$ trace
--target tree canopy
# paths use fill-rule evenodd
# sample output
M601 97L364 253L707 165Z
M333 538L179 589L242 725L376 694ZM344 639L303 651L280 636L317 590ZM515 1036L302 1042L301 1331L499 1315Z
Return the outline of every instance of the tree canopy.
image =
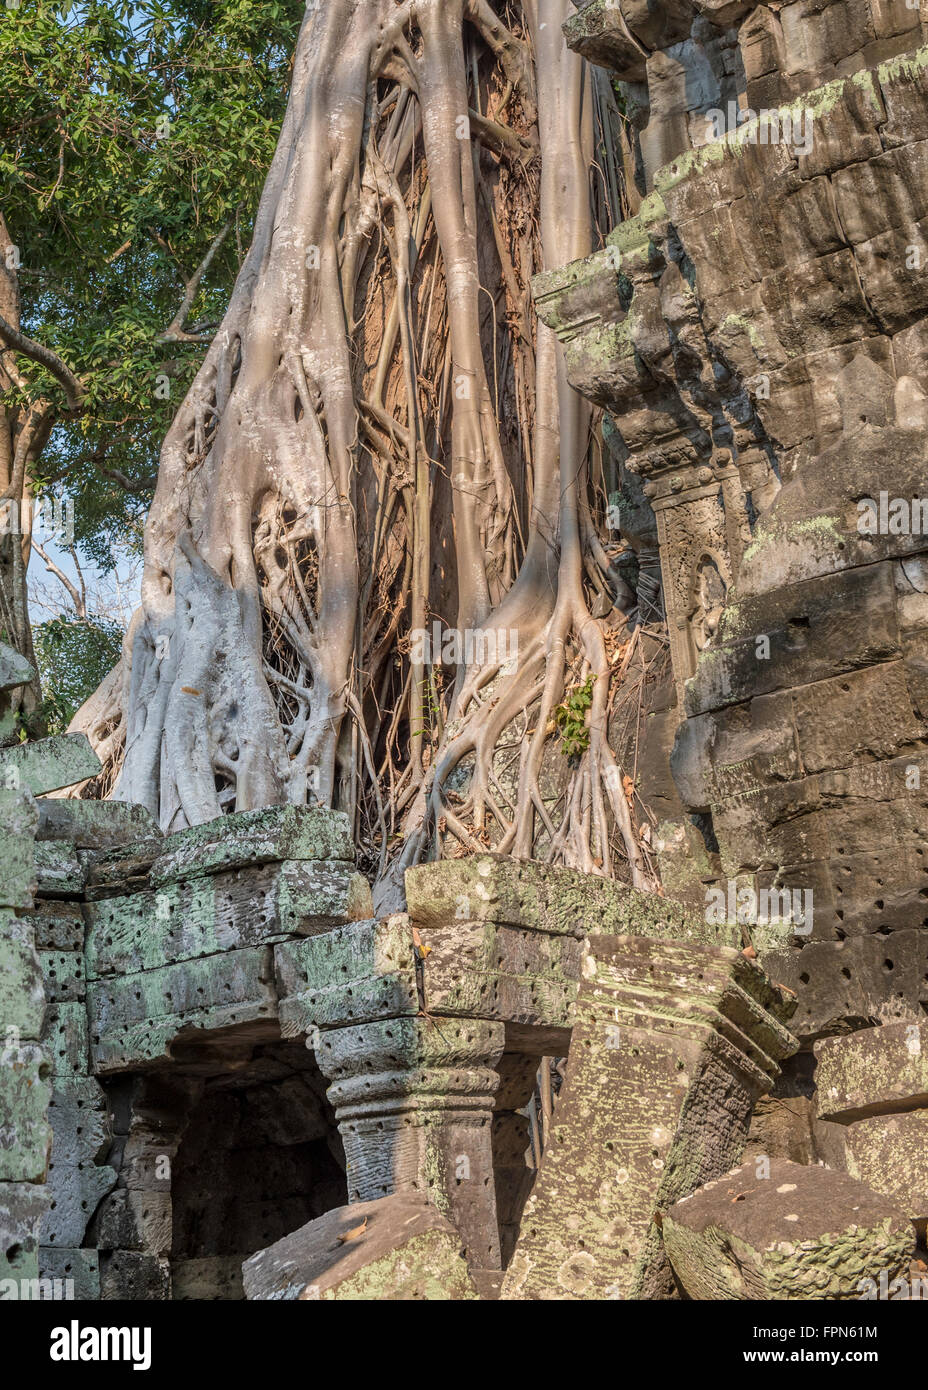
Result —
M0 12L0 211L7 232L0 250L7 292L0 314L17 339L0 329L2 364L14 370L2 383L2 405L13 443L40 416L39 446L27 462L24 492L62 491L74 499L74 539L84 556L106 571L121 551L140 550L143 520L152 495L161 441L220 319L251 236L253 214L274 148L286 102L291 54L304 7L301 0L85 0L72 5L46 0L10 0ZM19 501L9 467L0 492Z

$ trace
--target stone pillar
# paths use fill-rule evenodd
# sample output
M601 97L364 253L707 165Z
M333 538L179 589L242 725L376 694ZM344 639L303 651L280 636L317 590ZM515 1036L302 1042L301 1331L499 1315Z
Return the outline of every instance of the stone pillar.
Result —
M115 1138L110 1161L119 1171L117 1188L101 1202L95 1221L96 1245L100 1252L100 1293L102 1299L163 1301L171 1299L172 1202L171 1167L185 1129L203 1086L197 1077L140 1076L111 1089Z
M526 1205L520 1238L503 1283L503 1299L661 1298L673 1296L673 1280L660 1237L660 1212L704 1182L731 1169L744 1149L753 1102L771 1086L780 1060L796 1049L784 1022L792 1007L756 966L733 948L697 946L638 937L591 937L587 943L565 1084L556 1109L551 1135L533 1192Z
M515 1247L524 1205L534 1183L535 1171L528 1163L526 1155L530 1145L530 1123L523 1111L533 1096L538 1068L542 1061L541 1056L519 1052L506 1052L497 1068L500 1080L493 1117L492 1143L497 1210L503 1268L507 1265Z
M493 1106L499 1078L495 1068L504 1050L504 1025L472 1019L422 1017L382 1019L350 1027L317 1030L312 1041L318 1064L331 1083L328 1094L335 1110L346 1154L349 1197L352 1202L370 1201L403 1190L417 1190L453 1221L461 1235L472 1271L499 1271L501 1259L493 1169Z

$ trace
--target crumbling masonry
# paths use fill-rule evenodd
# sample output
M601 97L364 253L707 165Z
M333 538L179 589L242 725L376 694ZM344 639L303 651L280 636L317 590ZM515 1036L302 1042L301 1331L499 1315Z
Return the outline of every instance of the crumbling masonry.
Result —
M537 311L561 338L573 386L605 409L618 527L650 574L658 557L674 673L649 706L640 794L657 813L663 897L563 869L484 854L409 870L405 912L376 920L343 816L299 807L246 812L164 838L140 808L56 797L97 770L95 757L77 735L24 746L0 726L0 812L4 833L0 935L0 1295L16 1298L38 1276L70 1297L156 1299L846 1299L924 1296L928 1173L928 540L915 527L860 529L861 501L881 495L916 502L928 473L928 193L928 55L921 14L901 0L782 4L592 0L564 26L569 44L609 71L628 118L631 213L594 257L537 277ZM811 912L755 922L705 905L730 890L810 895ZM529 1108L542 1059L568 1059L539 1168L531 1160ZM29 674L0 648L0 691ZM739 110L756 113L719 138L718 121Z

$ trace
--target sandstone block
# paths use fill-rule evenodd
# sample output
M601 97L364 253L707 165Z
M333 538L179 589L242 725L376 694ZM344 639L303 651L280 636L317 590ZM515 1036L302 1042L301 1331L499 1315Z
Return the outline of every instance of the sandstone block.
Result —
M817 1166L808 1167L775 1159L760 1177L758 1163L748 1162L676 1203L664 1214L662 1228L665 1247L677 1277L691 1299L831 1300L859 1299L866 1281L887 1270L891 1279L907 1270L916 1241L913 1227L899 1207L852 1177Z
M928 1106L928 1025L917 1022L900 1022L877 1028L867 1028L847 1036L824 1039L816 1044L818 1101L819 1115L824 1119L848 1122L890 1112Z
M467 1270L460 1237L449 1221L434 1207L406 1194L395 1194L380 1199L336 1208L244 1262L244 1290L247 1299L397 1301L476 1300L478 1296Z

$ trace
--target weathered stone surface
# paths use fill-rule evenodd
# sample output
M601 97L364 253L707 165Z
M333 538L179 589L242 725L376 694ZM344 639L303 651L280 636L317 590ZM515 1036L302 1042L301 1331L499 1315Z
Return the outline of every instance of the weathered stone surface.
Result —
M10 779L14 777L16 786L37 796L73 785L97 774L102 766L84 734L63 734L37 742L17 744L0 749L0 780L8 786L15 785Z
M41 1035L45 1009L45 997L40 960L34 948L34 933L30 923L13 917L9 910L0 909L0 1055L8 1038L38 1039Z
M6 1042L0 1048L0 1183L41 1183L45 1179L51 1136L47 1115L51 1091L48 1061L44 1050L35 1043L12 1040L8 1033Z
M84 1000L86 992L85 968L83 952L78 950L67 950L63 951L41 951L39 957L46 998L50 1004Z
M357 922L301 940L277 945L274 953L282 1035L287 1038L309 1032L314 1027L335 1026L386 1017L418 1014L421 1006L417 990L416 965L411 923L405 914L395 914L383 920Z
M202 1030L213 1031L276 1018L277 1000L274 988L272 949L256 946L131 974L94 981L87 986L87 1010L91 1034L91 1054L95 1072L101 1073L148 1065L170 1057L171 1045L182 1032L187 1038Z
M87 865L81 854L68 843L58 840L35 843L35 867L37 886L36 891L44 897L78 899L82 897L87 877Z
M928 1024L901 1022L878 1028L864 1029L848 1036L825 1039L814 1045L817 1061L818 1113L824 1119L846 1123L876 1115L928 1106Z
M32 907L36 883L34 839L38 816L33 798L14 788L4 786L0 776L0 824L3 834L3 843L0 852L0 909L27 910Z
M137 1191L120 1188L103 1199L98 1217L97 1230L97 1245L100 1250L140 1251L166 1257L170 1255L172 1234L172 1209L170 1192Z
M796 993L799 1005L789 1024L795 1036L806 1042L837 1033L904 1019L916 1023L922 1015L920 1005L928 1001L928 936L920 930L894 931L890 938L874 935L850 937L841 941L809 941L799 950L761 951L758 959L770 978Z
M90 1069L87 1009L84 1002L71 1002L52 1005L47 1009L43 1040L43 1044L54 1076L86 1076Z
M6 691L28 683L32 679L34 672L30 664L17 650L5 643L0 642L0 691Z
M245 1296L243 1288L242 1260L233 1256L209 1256L171 1261L172 1300L177 1301L243 1301Z
M475 1300L478 1296L466 1265L460 1235L433 1205L406 1193L396 1194L335 1209L247 1260L243 1267L245 1297L251 1300L327 1300L402 1301Z
M129 1251L116 1251L110 1254L101 1253L99 1267L101 1300L154 1301L165 1301L171 1299L171 1276L168 1262L152 1254Z
M299 860L340 860L354 863L355 852L348 818L345 813L318 807L285 806L237 813L169 836L150 871L150 885L155 888L168 883L270 861Z
M41 902L24 917L33 929L36 948L40 952L83 952L85 928L84 918L80 904L54 900Z
M418 927L445 928L449 923L486 921L580 939L591 932L644 935L717 944L731 944L725 931L708 925L703 914L674 901L635 890L620 882L559 867L488 854L462 859L448 859L406 870L407 912Z
M928 1218L928 1109L865 1119L841 1127L844 1165L850 1174L893 1201L913 1221L924 1223Z
M38 1277L39 1226L48 1197L44 1187L36 1184L15 1182L0 1182L0 1279L10 1278L31 1280Z
M915 1243L915 1232L903 1212L889 1200L849 1176L816 1166L807 1167L779 1159L769 1163L769 1175L758 1176L758 1166L750 1161L677 1202L662 1217L664 1245L676 1275L690 1299L835 1300L860 1299L864 1281L888 1271L890 1280L907 1270Z
M37 802L39 814L38 839L42 841L64 841L78 849L101 850L161 836L160 830L150 813L144 807L116 801L89 800L73 798L40 798Z
M53 1136L48 1176L50 1204L42 1223L41 1242L43 1247L77 1248L83 1244L87 1227L100 1202L115 1187L117 1172L102 1162L106 1155L111 1136L105 1095L97 1082L89 1077L57 1077L48 1114Z
M366 880L347 863L328 861L298 861L233 870L207 877L168 883L156 890L100 900L87 904L87 968L90 977L147 971L175 962L322 931L346 921L371 917L370 890Z
M39 1253L39 1277L52 1282L63 1289L64 1298L69 1296L78 1301L97 1301L100 1296L99 1257L96 1249L68 1248L55 1249L41 1247Z
M593 936L585 959L567 1075L536 1185L526 1205L520 1236L503 1284L503 1299L635 1298L669 1296L673 1285L653 1215L736 1161L745 1145L752 1105L776 1077L779 1060L796 1049L783 1021L792 1007L753 964L731 948L700 947L645 938Z

